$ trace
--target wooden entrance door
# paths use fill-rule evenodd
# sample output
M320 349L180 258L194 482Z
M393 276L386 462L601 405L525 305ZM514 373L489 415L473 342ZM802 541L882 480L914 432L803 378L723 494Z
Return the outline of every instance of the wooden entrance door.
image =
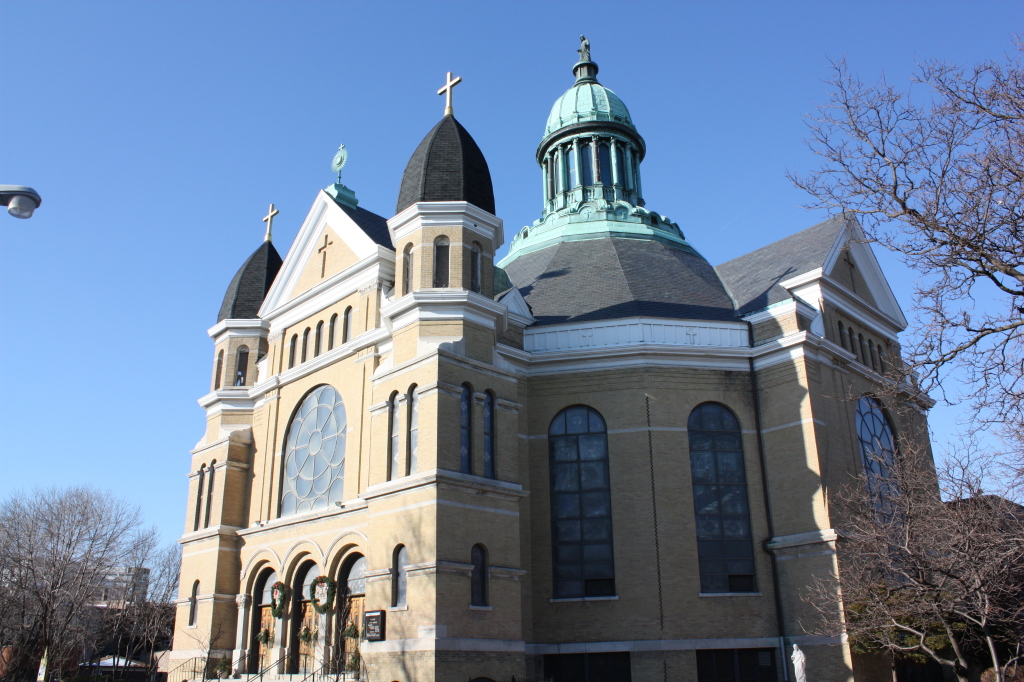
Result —
M359 651L359 644L362 633L364 608L364 595L342 597L342 607L340 611L340 638L339 657L340 669L344 671L358 671L360 662Z
M254 635L256 642L258 654L257 672L266 668L270 663L271 650L275 636L274 629L274 618L271 610L271 606L269 604L260 606L258 631ZM266 642L261 642L258 635L265 630L269 635Z
M314 661L316 640L301 636L303 632L313 633L317 632L316 619L316 613L311 601L305 600L301 602L300 612L298 646L298 671L302 673L310 673L314 668Z

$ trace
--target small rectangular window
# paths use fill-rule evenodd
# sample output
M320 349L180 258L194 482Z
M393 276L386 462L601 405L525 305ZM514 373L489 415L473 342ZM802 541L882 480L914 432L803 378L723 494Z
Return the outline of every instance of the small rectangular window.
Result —
M697 665L697 682L777 682L774 658L775 649L720 649L718 650L700 650L696 651Z

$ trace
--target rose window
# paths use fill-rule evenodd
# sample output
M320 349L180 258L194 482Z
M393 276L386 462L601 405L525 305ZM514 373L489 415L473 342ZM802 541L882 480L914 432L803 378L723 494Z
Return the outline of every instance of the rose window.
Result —
M346 414L343 402L337 391L331 386L321 386L309 394L302 402L289 427L285 447L285 477L282 501L282 516L328 507L343 500Z

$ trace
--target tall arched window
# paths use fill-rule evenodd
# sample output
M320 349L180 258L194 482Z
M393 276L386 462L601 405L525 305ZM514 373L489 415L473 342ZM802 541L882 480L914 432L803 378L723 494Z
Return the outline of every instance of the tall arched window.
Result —
M848 328L848 334L850 347L849 349L854 355L856 360L858 356L856 335L852 328Z
M243 345L239 347L236 353L236 368L234 386L245 386L246 384L249 355L249 351L248 347Z
M316 324L314 339L314 357L318 357L321 353L322 346L323 328L324 324L322 320Z
M306 362L307 358L308 345L309 345L310 328L307 327L304 331L302 337L301 354L301 358L300 362L302 363Z
M208 475L206 501L206 505L203 528L209 527L211 518L211 512L214 488L216 460L213 460L208 470Z
M639 164L639 157L635 150L631 150L630 153L632 161L632 177L631 179L632 183L631 187L639 193L640 187Z
M553 551L554 598L577 598L615 595L609 466L606 425L600 414L588 406L572 406L557 414L549 427L550 493Z
M412 252L413 246L410 242L403 251L403 261L402 265L403 269L402 290L402 295L406 295L412 291L413 263L413 257Z
M295 365L297 345L298 343L298 336L293 334L290 343L289 349L289 353L288 368L293 368Z
M197 615L198 597L200 586L200 581L196 580L194 583L189 600L189 613L188 626L195 626L197 621Z
M888 371L892 368L889 367L888 358L880 344L878 344L876 348L878 357L879 371L884 372Z
M599 181L605 185L611 185L612 183L610 152L607 144L602 143L598 147L599 175Z
M342 331L342 343L346 343L351 339L352 327L352 307L350 306L345 309L343 314Z
M577 162L575 150L572 146L569 146L566 153L567 160L568 180L568 189L571 189L577 186L578 182L577 167Z
M433 284L434 288L445 288L449 286L449 258L450 242L447 237L439 237L434 243L434 255Z
M624 185L623 179L626 175L625 156L621 146L617 146L616 151L617 173L618 173L617 184Z
M194 530L198 530L202 521L203 500L205 489L205 472L206 466L204 462L199 469L198 473L197 494L194 518Z
M868 339L868 346L870 354L870 360L872 369L877 371L878 367L877 368L876 349L873 340Z
M485 392L483 409L484 413L483 433L484 439L484 476L490 478L495 478L495 461L496 439L495 432L496 428L495 415L495 398L493 393L489 390Z
M848 349L848 344L846 336L845 328L842 322L840 320L838 323L838 334L841 344L844 349Z
M396 607L405 606L407 602L407 575L406 566L408 562L407 552L404 545L400 545L395 548L393 555L392 578L392 606Z
M467 384L463 384L460 399L460 472L472 474L472 399L473 393L472 388Z
M473 242L471 249L470 286L472 291L479 293L481 290L481 269L482 247L478 242Z
M702 593L732 593L756 591L753 547L740 427L734 414L727 408L716 403L704 403L693 410L688 421L688 430L700 573L700 588Z
M865 344L865 340L863 334L858 335L859 340L860 358L862 363L866 365L869 363L869 354L866 348Z
M336 329L338 317L337 313L334 313L330 319L329 323L327 349L332 350L334 346L335 342Z
M584 144L580 147L581 161L581 166L582 185L594 185L592 148L590 144Z
M294 414L285 438L284 479L281 512L283 516L311 510L327 508L344 499L344 471L347 418L341 395L330 385L321 385L306 395Z
M857 432L863 464L869 490L877 494L883 492L884 481L888 479L897 451L893 428L879 401L871 396L863 396L858 400L857 413Z
M399 393L396 391L391 394L388 405L388 431L389 435L388 440L389 467L388 480L393 480L402 476L402 471L399 444Z
M216 369L214 385L214 390L220 389L223 375L223 369L224 351L223 349L218 352L216 364Z
M483 545L477 544L472 547L471 554L472 571L471 576L471 605L476 606L489 606L488 585L488 567L487 552Z
M417 468L418 432L418 403L419 399L417 394L416 385L410 387L407 395L408 413L407 448L408 470L409 476L416 472Z

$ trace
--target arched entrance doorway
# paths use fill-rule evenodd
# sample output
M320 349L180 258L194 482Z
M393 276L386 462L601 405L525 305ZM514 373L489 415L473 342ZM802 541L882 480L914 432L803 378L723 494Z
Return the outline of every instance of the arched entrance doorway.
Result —
M270 654L275 635L275 620L271 611L272 593L272 587L278 580L277 573L271 569L265 569L256 581L252 595L253 611L248 667L250 673L257 673L270 664Z
M335 661L337 672L346 671L359 672L361 665L359 647L364 609L366 558L362 555L357 553L348 557L343 564L339 576L339 587L335 644Z
M291 612L291 627L289 672L306 674L314 669L314 656L316 641L319 636L317 631L316 614L310 598L310 586L320 573L315 563L307 562L297 571L293 589L293 600Z

